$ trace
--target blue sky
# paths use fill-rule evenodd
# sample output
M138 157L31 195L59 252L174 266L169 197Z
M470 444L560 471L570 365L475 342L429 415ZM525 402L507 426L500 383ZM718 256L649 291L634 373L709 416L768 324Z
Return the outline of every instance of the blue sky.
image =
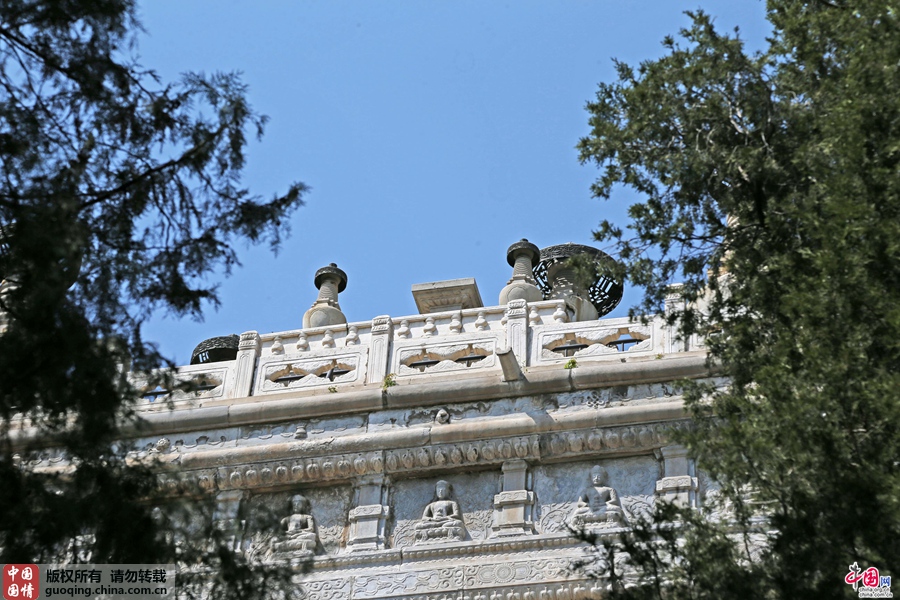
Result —
M297 328L316 295L312 277L318 268L334 261L348 273L349 284L339 301L349 321L417 313L410 289L414 283L475 276L485 305L493 305L511 273L505 259L506 247L524 237L541 247L569 241L591 244L591 230L605 217L625 223L625 211L635 197L623 190L609 203L592 198L589 187L599 172L591 165L580 166L574 146L589 131L584 103L593 98L598 82L614 80L613 58L633 64L662 55L661 39L689 23L683 12L701 7L714 16L721 31L739 27L750 48L760 48L769 30L762 0L528 1L370 1L239 2L231 0L151 0L139 5L144 28L137 51L142 64L170 81L185 71L241 71L255 109L271 117L264 140L251 146L244 184L266 197L300 180L312 188L291 220L292 233L276 256L266 247L240 247L242 266L221 283L219 311L208 308L203 322L158 317L146 326L145 336L182 365L189 361L191 348L205 338L250 330L265 332ZM639 292L631 289L612 316L624 316Z

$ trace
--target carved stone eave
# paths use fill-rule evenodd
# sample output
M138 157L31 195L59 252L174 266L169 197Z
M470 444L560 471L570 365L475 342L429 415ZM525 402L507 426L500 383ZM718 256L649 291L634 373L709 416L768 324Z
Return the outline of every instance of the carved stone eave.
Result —
M235 454L239 448L224 454L220 451L186 455L177 473L163 476L163 489L175 493L184 493L186 489L197 488L205 491L246 490L261 491L305 485L348 483L365 476L381 474L401 478L417 475L438 474L458 469L475 470L498 466L511 459L523 459L531 464L548 464L559 461L623 457L650 453L667 444L672 428L687 426L684 420L673 420L641 424L604 427L508 437L483 437L451 444L430 444L390 450L326 455L313 457L297 451L297 445L281 456L255 448L249 449L257 453L257 460L237 460Z
M267 460L325 456L343 453L354 453L392 449L415 448L428 445L469 442L507 437L623 425L665 422L683 419L687 416L681 398L674 398L662 402L553 413L520 413L469 420L437 426L422 426L393 429L385 431L243 447L222 448L200 452L184 453L180 464L185 468L196 468L224 464L235 464Z

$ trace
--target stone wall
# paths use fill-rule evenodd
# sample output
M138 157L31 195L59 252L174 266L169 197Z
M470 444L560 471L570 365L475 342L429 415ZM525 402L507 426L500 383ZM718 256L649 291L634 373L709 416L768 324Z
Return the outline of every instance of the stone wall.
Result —
M662 500L698 506L698 475L682 449L672 443L672 430L689 425L673 380L711 376L702 346L678 342L661 318L642 326L621 318L569 323L564 302L511 300L507 306L470 309L268 334L244 333L236 360L180 368L175 377L202 385L198 391L147 396L141 407L142 427L133 430L136 460L154 461L162 487L174 494L207 494L216 497L218 517L235 530L235 546L254 557L312 565L300 583L310 599L376 598L485 600L568 599L597 596L604 586L572 568L584 556L585 546L570 534L571 527L613 537ZM262 534L247 515L266 513L281 523L279 534ZM60 459L51 451L31 457L33 468L51 468ZM32 434L24 424L16 434L25 438Z

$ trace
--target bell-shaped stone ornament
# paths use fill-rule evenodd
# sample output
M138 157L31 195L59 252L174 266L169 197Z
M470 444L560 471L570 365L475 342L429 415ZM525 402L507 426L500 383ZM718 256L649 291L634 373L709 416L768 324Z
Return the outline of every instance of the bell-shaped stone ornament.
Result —
M499 297L499 305L506 305L511 300L525 300L529 302L536 302L543 299L542 291L536 286L532 275L533 267L538 261L540 257L540 252L537 246L531 243L526 238L509 246L507 254L508 263L514 268L512 277L501 291Z
M302 325L304 329L309 328L346 324L347 320L341 311L337 296L347 287L347 274L334 263L329 265L316 271L314 282L319 291L318 297L311 308L307 310L303 316Z

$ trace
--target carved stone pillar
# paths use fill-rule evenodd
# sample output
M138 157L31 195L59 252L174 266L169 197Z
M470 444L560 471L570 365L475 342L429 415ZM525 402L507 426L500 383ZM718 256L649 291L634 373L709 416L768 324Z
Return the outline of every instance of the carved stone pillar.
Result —
M520 366L524 368L527 363L527 339L528 335L527 304L525 300L516 299L508 302L505 314L507 338L506 343L508 348L512 349L517 359Z
M656 495L661 501L674 502L677 506L688 507L697 507L698 480L696 476L694 461L688 457L687 449L679 445L673 445L659 449L664 463L664 475L656 484Z
M214 526L225 534L229 548L236 552L242 550L243 535L245 522L240 517L240 510L243 493L240 489L220 492L216 495L215 506L212 518Z
M504 462L502 466L502 491L494 497L494 522L492 528L494 536L502 537L507 536L526 535L534 533L534 526L532 518L532 512L534 501L534 493L527 490L528 483L527 462L518 459Z
M350 526L350 533L348 543L348 550L352 552L379 550L385 548L385 524L391 508L387 504L387 491L385 478L381 475L374 475L362 478L358 483L355 494L355 507L351 509L349 514Z
M233 390L231 397L239 398L246 397L251 395L257 360L260 354L261 347L260 338L256 331L249 331L244 333L240 337L238 351L236 359L236 371Z
M378 316L372 320L371 336L366 384L381 383L388 372L390 361L390 348L393 330L393 324L390 316Z
M665 344L664 348L666 353L681 352L689 350L688 340L680 338L678 330L679 324L677 322L673 324L664 326L665 338ZM683 312L685 308L685 302L681 296L682 284L673 284L668 286L665 301L665 313L668 318L673 314Z

